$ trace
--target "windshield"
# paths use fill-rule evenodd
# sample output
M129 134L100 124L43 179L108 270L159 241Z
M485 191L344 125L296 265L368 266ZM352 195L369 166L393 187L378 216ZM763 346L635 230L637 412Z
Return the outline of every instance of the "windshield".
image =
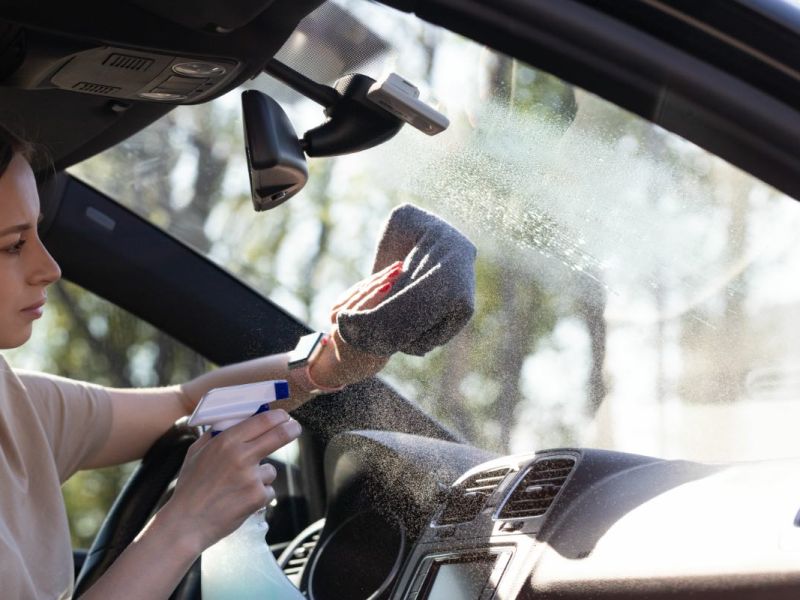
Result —
M420 358L396 354L383 374L399 391L476 445L507 453L561 446L594 446L668 457L723 461L799 454L795 425L800 419L798 349L793 325L800 310L800 249L795 241L800 219L797 203L694 145L553 76L403 14L367 2L322 7L349 15L347 24L371 39L370 52L345 64L335 57L347 51L346 34L311 23L285 47L280 58L323 81L352 68L376 77L393 70L420 87L422 97L447 114L452 126L433 138L407 126L387 144L355 155L309 160L310 182L298 196L271 212L253 214L243 147L238 91L206 105L179 108L134 137L73 169L74 173L187 242L314 327L325 328L329 306L341 291L368 273L383 220L394 206L409 201L441 215L462 230L478 246L476 314L463 332L449 344ZM322 110L264 75L249 84L278 98L299 133L323 122ZM333 36L341 47L325 49L323 36Z

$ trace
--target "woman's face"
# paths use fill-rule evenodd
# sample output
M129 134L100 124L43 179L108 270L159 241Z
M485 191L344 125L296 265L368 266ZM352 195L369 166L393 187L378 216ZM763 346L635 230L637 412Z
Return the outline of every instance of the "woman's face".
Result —
M30 338L33 321L41 316L46 298L46 287L60 277L60 269L42 244L37 231L40 207L35 179L32 171L26 160L17 153L0 179L0 348L12 348L21 345Z

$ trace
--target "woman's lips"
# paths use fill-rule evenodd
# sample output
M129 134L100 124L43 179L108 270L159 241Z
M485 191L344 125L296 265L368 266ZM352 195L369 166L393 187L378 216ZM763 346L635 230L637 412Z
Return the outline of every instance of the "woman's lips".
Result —
M46 300L42 299L34 304L22 309L21 313L22 312L27 315L34 318L38 318L43 315L44 307Z

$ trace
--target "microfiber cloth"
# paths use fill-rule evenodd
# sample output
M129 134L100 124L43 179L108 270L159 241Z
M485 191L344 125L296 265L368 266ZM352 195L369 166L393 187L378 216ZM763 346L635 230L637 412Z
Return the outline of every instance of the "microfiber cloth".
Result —
M403 261L404 273L396 280L388 296L377 306L368 310L343 310L338 314L337 321L340 334L347 343L361 350L378 355L387 356L397 351L422 356L435 347L444 344L460 331L474 312L475 282L474 265L477 249L467 238L451 225L437 216L410 204L405 204L394 209L386 223L376 251L373 272L378 271L397 261Z

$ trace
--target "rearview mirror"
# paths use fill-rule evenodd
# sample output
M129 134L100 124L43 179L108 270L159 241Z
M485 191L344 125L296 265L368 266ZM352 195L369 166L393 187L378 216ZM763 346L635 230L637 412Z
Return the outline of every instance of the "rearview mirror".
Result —
M272 98L256 90L248 90L242 93L242 101L245 147L249 171L252 199L256 211L268 210L281 204L299 192L307 182L308 172L304 154L294 129L283 109Z

